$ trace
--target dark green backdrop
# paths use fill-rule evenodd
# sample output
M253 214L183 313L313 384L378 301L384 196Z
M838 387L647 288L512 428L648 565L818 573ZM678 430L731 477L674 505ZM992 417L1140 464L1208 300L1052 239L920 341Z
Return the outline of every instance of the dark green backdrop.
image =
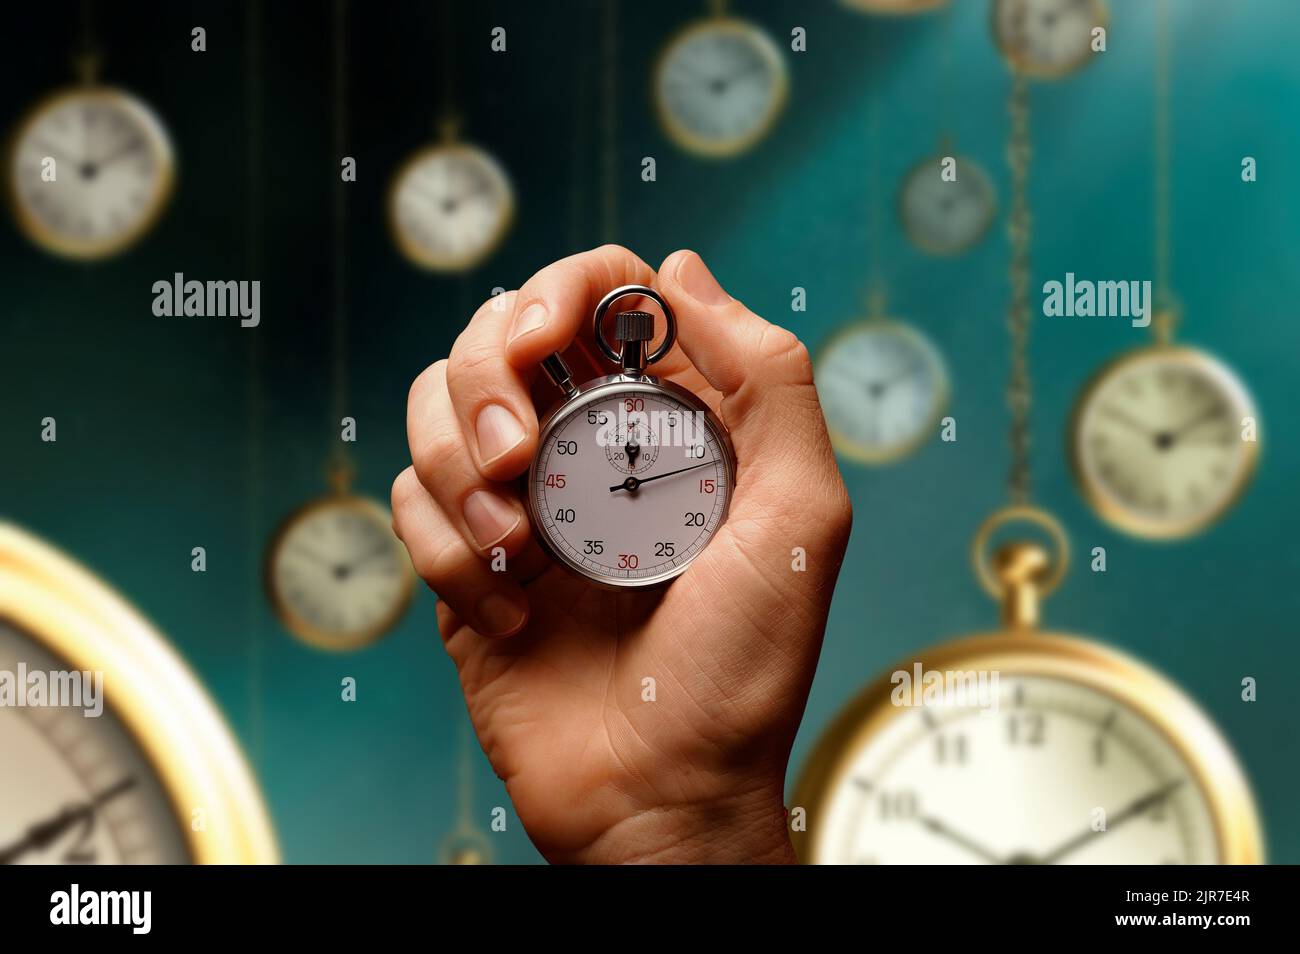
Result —
M262 149L256 167L263 263L250 271L247 13L244 3L100 3L94 12L108 80L134 90L156 107L176 139L180 188L160 227L128 255L98 266L67 264L31 248L11 226L0 227L0 513L65 548L123 591L174 640L219 700L258 770L288 861L427 862L454 818L457 739L465 716L454 674L435 633L432 595L422 589L401 628L371 650L336 658L296 644L273 621L257 583L263 542L282 514L323 488L322 462L330 441L330 192L339 163L331 147L330 3L263 5ZM944 45L939 17L874 21L829 2L733 3L780 38L806 26L809 51L788 55L793 97L775 132L748 155L727 163L700 162L675 151L654 125L648 73L661 44L704 3L620 4L615 237L654 264L678 246L699 249L729 289L815 346L859 311L868 275L867 105L880 96L885 242L878 256L897 312L926 328L949 356L961 438L882 471L844 465L857 520L791 779L831 714L869 677L907 651L992 624L996 613L972 581L965 550L976 523L1004 497L1006 244L1001 227L964 259L935 261L907 247L892 217L894 183L937 142ZM1221 353L1249 383L1261 408L1265 443L1260 475L1241 505L1211 533L1174 547L1135 543L1098 524L1072 488L1063 454L1063 425L1074 394L1091 369L1144 334L1116 320L1040 320L1034 329L1034 464L1038 498L1067 522L1078 554L1105 545L1110 572L1093 575L1080 565L1045 610L1053 628L1090 634L1137 653L1176 679L1219 721L1254 779L1274 861L1300 862L1293 673L1298 672L1295 381L1298 363L1300 5L1287 0L1174 0L1174 276L1186 307L1185 338ZM359 420L359 485L382 500L405 461L404 404L410 379L445 352L475 306L496 286L515 287L548 261L600 241L599 4L459 3L449 40L433 4L352 4L348 45L351 68L349 153L358 158L359 180L348 188L349 412ZM1033 92L1035 283L1071 270L1084 277L1151 278L1152 4L1113 0L1108 52L1081 74ZM402 158L432 136L441 96L441 59L451 49L465 134L498 154L518 186L518 223L489 264L465 278L432 278L401 261L384 232L385 182ZM984 0L956 0L951 49L957 148L984 163L1005 199L1006 70L991 45ZM43 92L68 81L77 6L44 3L7 9L0 70L6 127ZM198 278L263 280L263 325L249 332L230 320L154 318L150 285L177 270ZM509 801L476 749L476 814ZM499 861L537 859L512 813L508 832L494 840ZM508 54L489 53L491 26L508 28ZM358 677L359 702L339 702L341 676ZM1238 701L1244 675L1261 680L1257 704ZM1259 182L1239 181L1241 156L1258 158ZM189 572L193 545L208 547L208 573ZM57 444L38 440L43 416L59 419ZM640 158L658 158L658 182L640 182ZM207 28L208 52L190 52L189 29ZM791 314L790 289L808 289L808 312Z

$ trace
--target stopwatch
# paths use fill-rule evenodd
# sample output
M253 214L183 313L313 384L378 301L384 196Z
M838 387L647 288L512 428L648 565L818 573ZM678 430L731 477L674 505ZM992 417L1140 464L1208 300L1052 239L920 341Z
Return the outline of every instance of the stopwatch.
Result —
M576 385L562 356L556 353L543 360L542 367L565 397L542 421L536 455L529 470L525 503L538 540L551 557L572 572L600 586L613 589L642 589L664 584L684 572L714 538L725 521L735 482L735 453L724 424L701 399L680 386L647 373L645 369L668 354L676 338L676 320L668 303L650 287L629 284L610 291L594 310L593 335L603 357L618 365L618 372ZM626 311L616 315L615 348L605 336L605 319L613 304L626 298L644 298L658 304L667 325L663 341L651 352L655 316L646 311Z

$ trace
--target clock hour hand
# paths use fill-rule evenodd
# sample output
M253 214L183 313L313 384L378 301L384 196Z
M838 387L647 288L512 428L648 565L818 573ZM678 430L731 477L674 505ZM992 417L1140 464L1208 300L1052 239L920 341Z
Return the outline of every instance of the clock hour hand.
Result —
M1158 442L1159 434L1124 411L1111 404L1108 404L1102 408L1102 413L1123 424L1132 430L1148 438Z
M17 841L0 849L0 864L12 864L29 852L46 848L64 834L93 814L98 808L134 787L136 779L127 777L87 801L67 806L56 816L40 821L28 828L26 834Z
M1089 827L1039 858L1037 864L1053 864L1090 841L1096 836L1105 834L1127 821L1144 813L1162 802L1184 783L1185 779L1179 778L1166 783L1134 800L1117 813L1108 817L1106 821L1107 826L1102 832Z
M961 833L956 831L940 820L932 816L919 816L917 820L928 830L962 847L989 862L995 864L1003 864L1007 863L1005 859Z
M695 465L646 478L640 479L630 476L620 484L609 487L611 493L622 490L635 491L643 484L691 471L715 463L714 459Z

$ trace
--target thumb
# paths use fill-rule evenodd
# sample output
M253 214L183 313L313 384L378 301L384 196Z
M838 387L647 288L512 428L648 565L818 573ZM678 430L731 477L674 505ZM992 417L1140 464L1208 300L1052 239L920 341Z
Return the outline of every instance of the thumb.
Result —
M746 488L795 497L819 487L836 499L844 492L813 380L812 364L808 351L795 334L756 315L722 288L697 253L683 249L669 256L658 271L656 286L675 311L680 348L713 388L722 394L721 414L735 442L740 471L737 481ZM761 468L752 463L762 459Z

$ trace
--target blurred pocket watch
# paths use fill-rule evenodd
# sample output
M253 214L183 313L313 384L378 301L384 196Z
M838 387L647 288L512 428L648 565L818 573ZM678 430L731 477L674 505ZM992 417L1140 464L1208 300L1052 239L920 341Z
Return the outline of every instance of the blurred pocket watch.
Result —
M442 141L419 150L407 159L393 177L388 196L388 219L392 237L399 250L412 264L438 272L467 271L482 263L497 249L513 221L515 207L514 192L507 173L498 161L482 148L457 140L455 121L444 122Z
M865 464L888 464L908 455L931 436L947 404L950 388L944 362L937 348L917 328L883 316L882 296L874 295L869 317L839 330L822 348L816 360L815 379L833 446L841 455Z
M695 21L678 33L662 52L654 71L653 90L658 116L667 136L682 148L697 155L715 158L733 157L749 148L771 131L787 100L789 83L787 68L779 47L766 31L747 21L722 14L722 3L713 3L714 15Z
M236 742L202 685L162 636L117 594L71 559L13 525L0 523L0 672L55 672L102 673L100 715L87 718L83 706L0 706L0 751L3 755L4 784L0 789L0 864L244 864L277 862L278 852L262 797Z
M1069 430L1069 451L1072 469L1087 501L1102 518L1115 527L1141 538L1171 539L1193 535L1214 523L1242 496L1256 468L1259 453L1257 411L1244 384L1226 364L1203 350L1168 343L1168 329L1174 322L1173 311L1163 310L1153 315L1152 327L1164 328L1155 344L1126 352L1101 368L1084 388L1075 405Z
M944 159L952 154L941 146L941 152L914 165L902 180L898 200L899 215L908 238L922 251L941 256L961 254L976 245L985 237L996 215L996 199L990 179L978 163L964 156L953 156L955 179L944 179Z
M1092 58L1092 29L1107 26L1108 12L1104 0L994 0L992 8L992 26L997 45L1002 56L1015 71L1030 76L1045 79L1060 78L1081 68Z
M273 608L285 627L300 640L316 648L335 651L352 651L374 642L396 625L408 607L414 592L414 572L404 548L391 529L391 514L377 502L349 492L349 472L341 467L331 475L332 491L304 505L287 516L275 533L267 550L264 579Z
M852 9L875 15L906 15L931 11L948 3L950 0L840 0L843 5Z
M158 220L174 189L175 163L170 137L153 110L133 94L97 83L95 59L86 56L80 62L83 83L56 91L39 101L18 124L12 136L8 167L8 193L19 229L35 244L62 257L93 261L119 254L136 243Z
M1065 575L1068 542L1057 521L1034 507L1020 506L999 510L980 528L972 550L978 576L986 590L1003 604L1003 629L946 642L878 679L844 710L817 744L790 804L806 810L806 831L794 833L796 850L804 863L1173 864L1256 864L1263 860L1262 834L1250 789L1228 745L1205 714L1173 684L1137 660L1084 638L1038 632L1038 603ZM990 562L985 550L995 532L1011 522L1034 522L1054 540L1056 555L1027 539L1007 543Z

